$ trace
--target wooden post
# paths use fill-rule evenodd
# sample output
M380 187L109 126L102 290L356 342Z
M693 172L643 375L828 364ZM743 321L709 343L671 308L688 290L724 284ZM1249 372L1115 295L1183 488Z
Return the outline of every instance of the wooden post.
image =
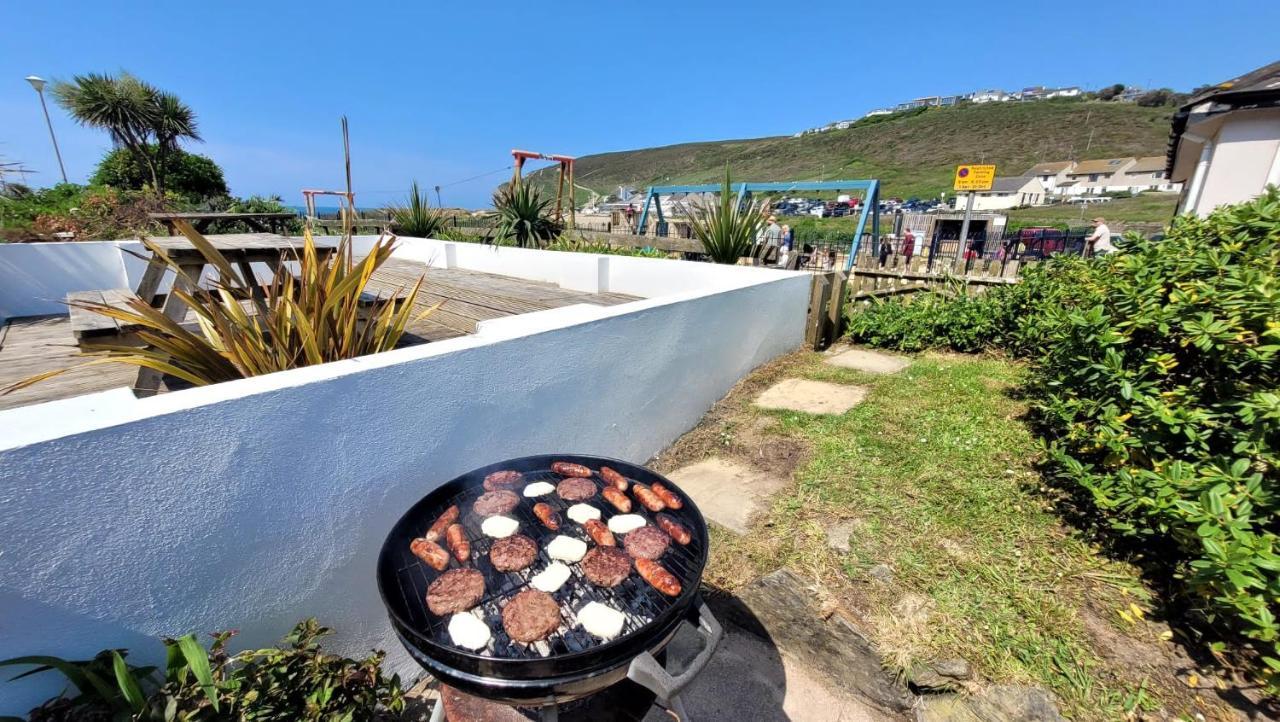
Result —
M835 342L842 336L844 328L843 310L849 276L846 272L835 272L832 280L830 297L827 307L828 322L826 346Z
M834 272L813 274L810 301L806 322L806 345L813 350L821 350L825 334L825 330L828 320L827 313L833 282Z

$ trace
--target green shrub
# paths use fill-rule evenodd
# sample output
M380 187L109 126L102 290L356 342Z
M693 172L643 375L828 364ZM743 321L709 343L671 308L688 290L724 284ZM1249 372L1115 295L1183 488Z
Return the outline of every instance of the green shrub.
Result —
M1274 691L1280 686L1280 627L1275 618L1280 609L1280 501L1275 492L1280 469L1280 194L1274 189L1259 200L1218 210L1205 219L1179 218L1163 241L1129 239L1125 251L1098 263L1106 272L1091 277L1096 302L1068 304L1049 309L1043 317L1048 338L1035 358L1034 391L1046 430L1049 451L1063 477L1089 491L1099 514L1120 534L1170 549L1167 562L1196 610L1210 622L1242 632L1260 652Z
M230 194L222 170L214 161L206 157L177 149L163 157L162 166L157 170L165 176L165 191L196 201ZM137 155L124 148L116 148L104 156L90 180L91 184L109 186L122 190L143 190L151 185L150 171L138 159Z
M669 254L658 249L650 247L641 248L628 246L614 246L606 242L592 241L582 237L574 238L565 233L546 246L548 250L640 257L657 258L667 258Z
M393 227L396 232L408 236L422 238L435 238L448 219L438 210L431 208L428 193L420 191L418 183L414 180L405 204L392 208Z
M234 633L217 633L207 652L192 635L166 640L167 659L164 669L128 665L125 650L105 650L90 660L70 661L48 656L21 657L0 662L0 666L33 666L19 677L56 670L75 686L75 692L54 698L29 713L31 722L120 719L153 722L213 720L256 720L266 722L341 720L359 722L376 719L380 710L400 712L405 706L398 676L384 677L380 668L384 655L379 651L360 661L322 653L317 640L332 632L310 618L298 624L279 646L229 655L224 647Z

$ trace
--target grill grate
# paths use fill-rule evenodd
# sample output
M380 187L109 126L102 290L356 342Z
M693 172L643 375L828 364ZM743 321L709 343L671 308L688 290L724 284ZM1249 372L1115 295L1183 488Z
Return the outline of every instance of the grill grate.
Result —
M634 569L628 578L614 588L601 588L588 581L577 563L568 564L572 575L553 596L559 604L563 624L545 640L529 645L510 640L502 625L501 607L517 593L529 587L531 578L552 562L544 548L557 535L571 536L595 546L583 527L567 517L568 503L554 493L532 499L521 496L520 504L508 515L520 522L518 533L531 537L539 545L535 561L522 572L500 573L491 566L488 554L494 540L481 534L481 519L471 511L471 505L484 490L478 482L445 501L426 509L414 528L423 533L445 509L456 503L461 512L460 521L472 546L469 566L482 572L485 579L485 595L473 613L478 613L493 633L489 644L477 654L506 659L534 659L580 652L604 644L577 624L576 612L592 600L621 611L626 619L618 640L637 631L675 603L676 598L663 595L644 581ZM408 617L407 621L415 631L440 645L456 648L447 630L448 617L437 617L426 610L425 599L428 585L440 574L409 552L407 539L395 553L395 579ZM659 562L678 579L685 590L699 583L704 539L696 533L688 546L681 546L673 540ZM546 529L532 512L534 502L548 502L561 515L561 529L557 532ZM604 523L619 513L598 493L605 485L598 476L591 477L598 494L587 502L601 511ZM563 478L547 469L523 472L526 484L543 480L556 485ZM692 531L696 527L686 515L692 507L687 504L683 509L666 511ZM645 509L632 497L634 514L639 514L655 525L654 514ZM451 559L450 569L464 566ZM615 535L621 548L623 537Z

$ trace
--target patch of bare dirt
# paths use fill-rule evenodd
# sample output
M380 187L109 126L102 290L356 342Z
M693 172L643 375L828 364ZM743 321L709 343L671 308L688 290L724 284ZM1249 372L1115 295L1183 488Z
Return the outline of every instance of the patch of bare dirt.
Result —
M1275 720L1280 717L1280 707L1268 702L1257 688L1240 679L1232 680L1216 676L1214 671L1201 668L1174 637L1166 624L1149 619L1135 620L1132 634L1123 632L1108 621L1108 613L1098 608L1096 601L1091 598L1079 610L1081 620L1094 652L1109 662L1112 669L1125 671L1125 681L1131 685L1144 684L1148 689L1157 687L1162 699L1174 709L1199 711L1206 720L1226 722ZM1150 719L1166 719L1160 713Z
M764 365L740 381L704 415L698 424L673 444L650 460L648 466L662 474L713 456L732 457L773 475L787 478L807 459L808 449L800 442L770 432L774 419L757 411L750 403L755 397L784 377L811 352L798 351Z

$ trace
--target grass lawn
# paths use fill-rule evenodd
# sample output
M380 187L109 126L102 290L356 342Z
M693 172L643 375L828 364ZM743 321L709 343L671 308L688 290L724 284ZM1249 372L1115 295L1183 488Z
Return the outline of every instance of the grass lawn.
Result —
M701 424L655 461L665 471L712 455L734 459L792 479L751 533L741 537L717 528L706 583L729 591L782 566L790 566L818 586L825 611L842 610L866 629L891 667L903 670L918 662L958 656L969 660L982 681L1039 684L1056 694L1065 715L1074 720L1118 720L1160 708L1177 715L1203 714L1207 719L1230 719L1215 696L1193 689L1199 682L1185 673L1196 667L1172 641L1168 627L1146 619L1148 594L1135 569L1109 559L1060 520L1034 466L1039 452L1015 392L1024 375L1020 365L996 358L925 354L896 376L875 376L825 365L821 354L799 352L757 371L714 408ZM870 386L868 399L844 415L828 416L758 410L749 401L767 386L789 376ZM826 530L841 521L851 531L848 553L831 549ZM867 573L879 565L887 565L893 576L886 583Z
M1167 224L1173 217L1179 193L1157 193L1151 192L1128 198L1116 198L1107 203L1083 206L1079 204L1066 204L1010 210L1008 214L1011 223L1055 225L1066 223L1072 227L1084 227L1089 225L1089 219L1100 216L1105 218L1110 222Z

